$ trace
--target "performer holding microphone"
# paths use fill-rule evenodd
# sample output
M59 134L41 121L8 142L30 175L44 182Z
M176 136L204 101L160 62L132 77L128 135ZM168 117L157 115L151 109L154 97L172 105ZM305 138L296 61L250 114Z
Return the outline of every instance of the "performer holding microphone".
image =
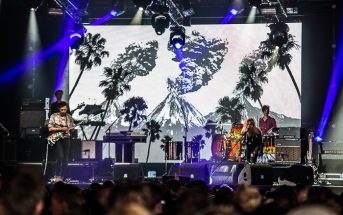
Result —
M246 158L249 163L256 163L257 159L257 157L259 154L261 149L262 143L262 134L260 129L256 127L256 126L255 122L253 118L248 118L244 124L243 129L242 127L241 133L244 137L243 141L246 147L246 151L245 154Z

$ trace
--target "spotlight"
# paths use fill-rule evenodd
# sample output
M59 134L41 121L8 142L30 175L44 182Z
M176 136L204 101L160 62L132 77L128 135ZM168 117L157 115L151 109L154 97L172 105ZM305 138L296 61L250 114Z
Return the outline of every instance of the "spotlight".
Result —
M233 8L233 9L230 10L230 13L233 15L237 15L239 11Z
M185 44L185 28L181 26L176 26L171 28L170 40L170 44L172 44L174 48L179 49Z
M35 10L43 4L43 0L26 0L25 2L30 9L34 8L33 9Z
M85 38L85 34L87 30L87 29L82 26L79 30L71 33L70 36L70 48L75 50L79 49L80 45L82 45L84 42Z
M313 139L318 143L319 143L323 141L323 139L319 136L317 136Z
M271 32L269 35L269 38L272 44L276 46L281 47L288 41L288 35L289 29L288 25L282 22L278 23L276 23L269 25Z
M153 28L154 28L157 35L162 35L165 31L165 29L169 27L170 19L170 17L168 13L169 12L169 8L165 6L161 5L156 5L153 9L154 12L156 13L152 15L152 17L151 21Z
M261 3L261 0L249 0L249 5L252 7L259 7Z
M118 14L117 11L113 10L109 13L114 17Z
M144 9L150 4L151 4L152 0L133 0L133 2L136 6L136 7Z

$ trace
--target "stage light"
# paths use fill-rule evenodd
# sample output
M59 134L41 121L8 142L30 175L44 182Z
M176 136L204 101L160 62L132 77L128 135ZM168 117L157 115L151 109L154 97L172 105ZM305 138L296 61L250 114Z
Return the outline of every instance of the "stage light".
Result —
M255 7L255 8L260 6L261 2L261 0L249 0L249 4L251 7Z
M269 38L272 44L276 46L281 47L288 42L288 35L289 29L288 25L282 22L279 23L276 23L269 25L269 27L271 31L271 33L269 33Z
M153 28L154 28L157 35L162 35L165 31L165 29L169 27L170 19L169 14L165 13L163 14L154 14L152 17L151 21Z
M133 0L133 2L136 6L136 7L144 9L150 4L151 4L152 0Z
M171 28L170 40L170 44L172 44L174 48L179 49L185 44L185 28L181 26L175 26Z
M35 10L41 6L43 4L43 0L26 0L25 2L29 8Z
M233 15L237 15L239 11L233 8L233 9L230 10L230 13Z
M117 11L113 10L109 13L114 17L118 14Z
M84 41L85 37L84 37L87 30L87 29L82 26L82 27L78 28L80 29L76 31L71 33L70 36L70 48L76 50L80 47L80 45L84 43Z
M314 138L315 142L319 143L323 141L323 139L319 136L317 136Z

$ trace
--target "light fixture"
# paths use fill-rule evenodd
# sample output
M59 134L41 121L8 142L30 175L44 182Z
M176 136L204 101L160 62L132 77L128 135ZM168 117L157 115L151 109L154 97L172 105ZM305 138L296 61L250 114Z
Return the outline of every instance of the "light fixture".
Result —
M179 49L185 44L185 28L181 26L173 26L175 27L171 27L170 40L170 44L172 44L174 48Z
M79 49L80 45L82 45L84 42L85 38L85 34L87 31L88 30L81 25L78 25L77 30L73 32L72 31L70 35L70 39L69 43L70 49L74 49L75 50Z
M230 13L233 15L237 15L239 12L237 9L233 8L230 10Z
M289 28L287 24L283 22L278 22L280 23L276 23L269 25L269 27L271 31L271 33L269 33L269 39L273 45L277 46L281 48L284 44L286 44L288 40L288 36Z
M113 11L112 9L110 13L113 17L117 16L118 12L117 11L113 9Z
M170 17L168 13L169 12L169 8L166 6L160 5L156 5L153 11L156 13L152 15L151 23L153 28L154 28L157 35L162 35L169 26L170 21Z
M133 0L133 2L136 6L137 7L140 9L142 8L142 10L146 9L146 8L150 3L151 5L152 0Z
M35 10L41 6L43 4L43 0L26 0L25 2L29 8Z

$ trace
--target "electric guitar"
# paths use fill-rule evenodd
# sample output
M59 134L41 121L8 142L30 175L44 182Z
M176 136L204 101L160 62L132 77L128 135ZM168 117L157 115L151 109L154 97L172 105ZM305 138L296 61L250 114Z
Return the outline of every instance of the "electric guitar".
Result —
M306 159L308 163L308 164L312 164L313 162L312 152L313 150L313 143L314 133L312 132L310 132L308 136L308 149Z
M65 138L70 136L70 130L72 130L85 123L87 122L85 121L80 121L73 127L69 128L66 132L64 131L59 131L51 132L48 137L47 140L48 140L48 144L52 146L58 141ZM61 126L62 128L66 126Z

